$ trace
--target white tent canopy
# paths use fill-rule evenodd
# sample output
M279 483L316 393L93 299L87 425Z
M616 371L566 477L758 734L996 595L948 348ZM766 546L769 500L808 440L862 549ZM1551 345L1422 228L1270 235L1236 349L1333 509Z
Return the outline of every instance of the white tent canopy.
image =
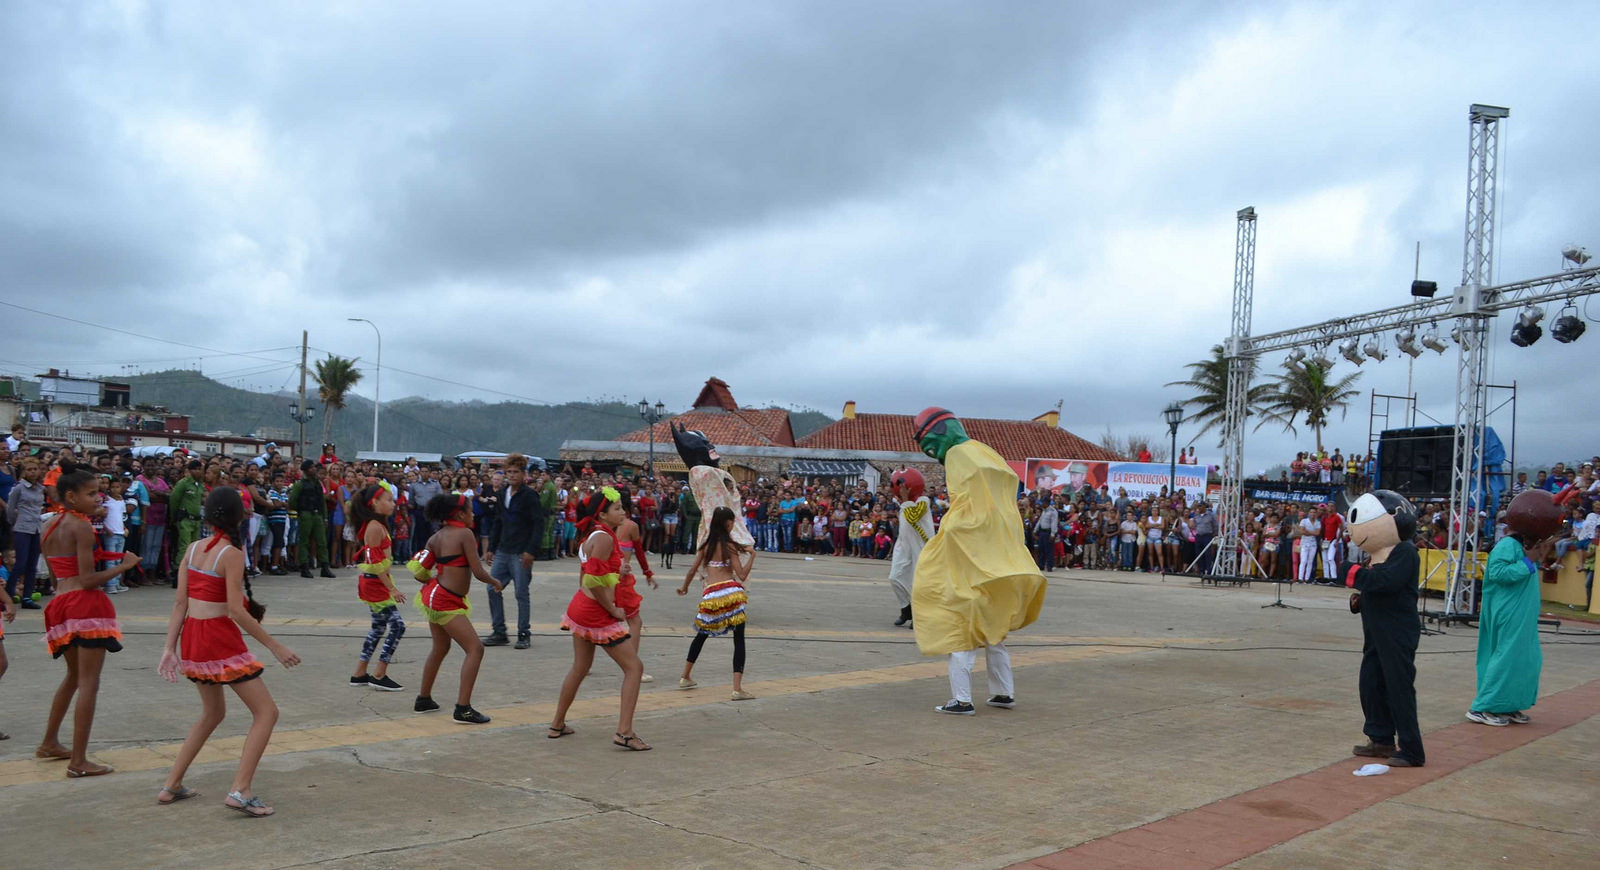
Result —
M420 464L439 464L442 460L442 453L410 453L391 451L359 451L356 456L356 461L371 461L383 463L402 463L409 458L413 458Z

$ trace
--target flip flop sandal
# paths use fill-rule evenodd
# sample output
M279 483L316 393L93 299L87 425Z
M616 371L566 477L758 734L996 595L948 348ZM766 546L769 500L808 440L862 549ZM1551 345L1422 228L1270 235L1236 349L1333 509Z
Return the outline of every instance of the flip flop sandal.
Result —
M201 796L199 792L182 785L175 789L170 789L164 788L159 791L157 801L159 805L168 805L195 797ZM166 800L161 799L163 793L171 796Z
M97 765L96 767L84 769L77 769L69 766L66 772L68 778L83 778L106 775L116 771L113 767L105 765Z
M245 798L238 792L230 792L226 798L239 802L239 806L225 802L223 806L252 818L261 818L273 815L275 811L269 808L257 797ZM264 810L264 812L257 812L257 810Z
M636 735L630 736L625 736L617 732L613 744L619 747L627 749L631 751L648 751L653 748Z
M575 730L565 725L559 728L552 726L547 727L547 738L552 739L558 739L561 737L574 734Z

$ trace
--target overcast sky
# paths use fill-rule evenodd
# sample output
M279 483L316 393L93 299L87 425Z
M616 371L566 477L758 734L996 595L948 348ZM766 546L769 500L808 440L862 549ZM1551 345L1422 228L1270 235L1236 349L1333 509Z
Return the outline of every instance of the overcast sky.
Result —
M935 402L970 416L1031 417L1064 399L1063 425L1093 440L1104 428L1165 434L1158 412L1180 392L1162 387L1227 334L1236 209L1258 209L1257 333L1405 302L1419 240L1422 276L1453 287L1461 277L1468 104L1507 105L1498 276L1504 281L1556 272L1564 244L1600 249L1600 119L1593 107L1600 57L1584 37L1595 16L1586 4L727 2L573 3L123 3L13 5L0 40L0 298L46 311L254 357L207 357L205 371L271 390L290 382L302 328L316 348L372 359L371 318L384 330L384 396L501 399L445 380L547 401L644 395L681 409L710 374L725 378L741 401L910 413ZM1521 384L1518 458L1536 461L1597 453L1599 328L1576 344L1513 348L1501 323L1491 347L1494 380ZM50 365L107 373L193 363L203 352L6 309L0 369L30 373ZM1450 420L1455 351L1416 362L1423 411ZM1311 438L1262 429L1246 443L1251 471ZM1328 445L1365 450L1366 397L1327 436ZM1405 356L1365 367L1364 388L1405 392Z

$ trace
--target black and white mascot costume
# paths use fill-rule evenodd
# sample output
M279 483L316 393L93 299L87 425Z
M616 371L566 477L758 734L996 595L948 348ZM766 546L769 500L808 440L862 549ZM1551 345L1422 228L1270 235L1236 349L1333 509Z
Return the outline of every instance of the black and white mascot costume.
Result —
M1370 565L1345 564L1340 572L1347 587L1354 588L1349 608L1362 617L1363 651L1359 677L1359 691L1368 743L1354 748L1355 755L1385 759L1391 767L1422 767L1426 760L1418 723L1415 687L1415 658L1422 627L1418 608L1419 554L1412 540L1416 530L1416 515L1410 503L1397 492L1376 489L1359 497L1351 504L1345 517L1352 542L1372 557Z

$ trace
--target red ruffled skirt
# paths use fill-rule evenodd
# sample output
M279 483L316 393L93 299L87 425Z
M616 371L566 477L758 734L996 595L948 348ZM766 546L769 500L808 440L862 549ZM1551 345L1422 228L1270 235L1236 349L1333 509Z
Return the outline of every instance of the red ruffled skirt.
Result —
M52 657L61 657L68 646L77 645L81 647L102 648L110 652L118 652L122 650L120 625L116 617L116 611L108 595L99 588L73 590L56 595L44 609L45 631L44 638Z
M617 620L596 601L579 590L572 598L559 626L561 630L571 631L574 635L600 646L611 646L625 641L631 635L626 621Z
M634 574L628 573L622 575L614 591L614 600L618 607L630 618L636 617L639 613L642 605L642 597L636 588L636 578Z
M471 617L471 603L438 583L437 578L428 582L418 594L415 600L416 607L429 623L443 625L458 616Z
M180 672L190 680L198 683L231 684L250 680L261 675L264 666L248 651L238 625L228 616L201 619L190 617L185 620L180 639Z

